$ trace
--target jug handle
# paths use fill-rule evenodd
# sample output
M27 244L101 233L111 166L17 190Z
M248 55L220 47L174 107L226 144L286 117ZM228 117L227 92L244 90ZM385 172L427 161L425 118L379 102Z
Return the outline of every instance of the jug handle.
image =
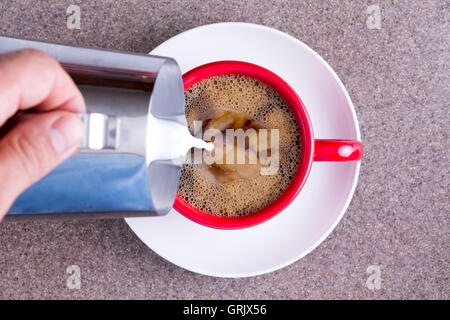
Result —
M120 117L98 113L77 113L77 115L82 121L84 128L84 137L79 147L80 150L102 150L109 149L113 150L119 148L120 138Z

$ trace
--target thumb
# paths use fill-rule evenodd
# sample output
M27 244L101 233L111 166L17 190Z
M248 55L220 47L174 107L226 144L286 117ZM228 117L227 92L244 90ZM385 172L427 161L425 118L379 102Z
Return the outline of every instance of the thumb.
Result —
M74 114L63 111L53 111L34 115L21 122L14 127L0 140L0 221L15 200L24 190L47 174L61 162L75 152L82 138L83 133L81 121Z

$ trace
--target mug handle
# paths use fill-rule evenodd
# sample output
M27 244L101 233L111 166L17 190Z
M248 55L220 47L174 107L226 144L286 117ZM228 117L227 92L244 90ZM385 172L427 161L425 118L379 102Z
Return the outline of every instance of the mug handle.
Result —
M363 150L361 142L357 141L345 140L323 139L316 139L314 147L314 161L335 161L339 162L354 161L359 161L363 154Z

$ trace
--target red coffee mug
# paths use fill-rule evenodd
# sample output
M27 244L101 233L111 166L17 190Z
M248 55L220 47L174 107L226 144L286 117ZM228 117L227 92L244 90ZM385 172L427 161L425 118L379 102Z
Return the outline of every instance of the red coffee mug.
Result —
M303 103L295 91L281 78L269 70L253 64L237 61L219 61L200 66L183 75L184 90L187 90L195 84L205 79L215 76L233 74L238 74L258 79L272 88L287 102L295 116L299 125L299 131L301 135L302 147L298 169L290 184L283 194L269 206L250 214L238 217L219 217L199 210L191 205L181 197L177 195L174 205L175 210L191 220L205 226L222 229L237 229L251 227L270 219L279 213L291 203L303 187L309 175L313 161L359 161L363 154L361 142L345 140L324 140L314 139L311 120Z

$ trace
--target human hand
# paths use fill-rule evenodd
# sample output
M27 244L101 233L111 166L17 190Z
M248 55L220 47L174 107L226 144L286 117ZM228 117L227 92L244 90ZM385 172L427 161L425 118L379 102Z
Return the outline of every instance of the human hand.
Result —
M42 52L35 50L28 49L0 55L0 130L10 126L14 115L12 128L3 135L0 132L0 221L2 220L16 198L31 185L47 174L61 162L75 152L82 139L83 131L81 121L72 113L77 112L85 112L85 102L80 92L70 77L56 60ZM32 109L38 112L17 116L16 113L28 109Z

